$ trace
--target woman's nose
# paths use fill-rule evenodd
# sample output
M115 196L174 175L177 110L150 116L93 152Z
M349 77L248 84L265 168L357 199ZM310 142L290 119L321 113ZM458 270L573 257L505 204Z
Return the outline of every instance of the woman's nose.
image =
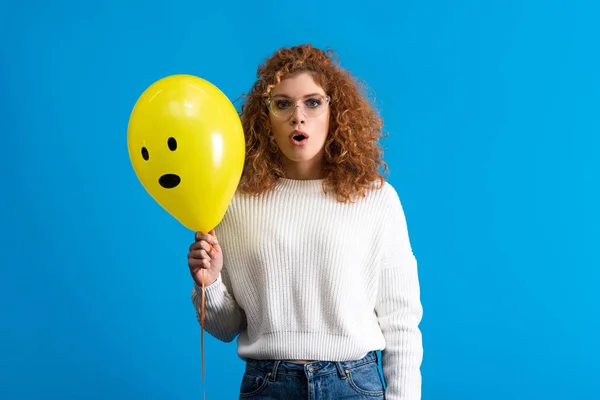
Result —
M291 124L295 125L299 123L303 125L305 118L302 107L298 105L296 105L294 109L290 118Z

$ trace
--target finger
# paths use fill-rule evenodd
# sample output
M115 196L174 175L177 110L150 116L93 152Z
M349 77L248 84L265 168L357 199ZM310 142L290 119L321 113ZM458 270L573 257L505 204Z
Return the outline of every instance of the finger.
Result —
M189 250L190 252L194 251L199 250L202 248L201 242L200 241L196 241L189 246Z
M211 237L212 241L208 241L211 245L211 247L215 248L219 246L219 243L215 233L215 231L213 228L209 233L209 234Z
M199 260L208 259L210 260L211 258L206 251L202 250L196 250L190 253L189 252L188 258L193 259Z
M195 261L190 262L189 265L190 272L194 274L195 273L200 269L202 265L201 261L197 260L199 261L193 260Z
M212 244L216 244L217 242L216 236L215 236L212 234L205 233L201 232L197 232L196 235L196 241L199 241L204 240Z
M202 241L202 248L203 248L213 255L220 251L220 246L217 240L212 241Z
M210 243L204 240L200 240L200 241L195 242L189 246L189 250L190 252L194 251L198 251L202 249L209 251L215 247L212 247Z
M200 257L209 261L211 260L211 258L206 250L202 249L201 251L200 249Z
M199 251L203 250L207 253L210 258L214 257L220 250L220 248L218 244L214 246L213 246L209 243L203 240L196 242L191 246L190 247L190 253Z
M207 251L208 252L216 253L217 252L219 247L218 244L207 241L202 239L202 240L196 242L190 246L190 251L198 250L199 249L203 249Z
M199 242L200 246L200 248L208 253L216 251L215 250L215 248L209 243L203 240L204 241Z
M204 269L209 269L210 267L210 262L204 259L202 260L195 260L189 264L189 266L190 272L194 274L198 272L199 270Z

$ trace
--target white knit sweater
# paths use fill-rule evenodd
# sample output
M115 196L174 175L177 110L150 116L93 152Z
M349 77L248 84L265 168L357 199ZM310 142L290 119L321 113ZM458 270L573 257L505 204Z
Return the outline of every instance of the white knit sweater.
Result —
M275 190L258 197L236 193L224 218L215 231L223 252L224 267L218 280L206 288L205 317L206 332L223 341L231 341L238 335L238 353L241 358L322 360L335 361L359 359L372 350L382 350L382 368L387 386L386 400L416 400L421 398L421 377L420 370L423 354L421 333L418 327L422 317L422 310L416 260L411 249L404 213L397 193L388 182L380 191L374 187L368 196L353 204L337 202L333 194L324 195L321 180L300 180L280 179ZM200 318L201 289L194 284L192 301Z

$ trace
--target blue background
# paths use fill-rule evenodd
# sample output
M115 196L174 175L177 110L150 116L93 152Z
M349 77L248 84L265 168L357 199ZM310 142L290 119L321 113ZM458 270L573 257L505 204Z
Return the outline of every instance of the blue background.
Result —
M390 180L403 199L415 252L419 260L424 317L423 399L598 399L600 257L597 252L600 222L598 185L600 138L599 7L591 1L401 1L395 5L376 2L305 2L101 1L71 1L4 3L0 7L0 137L1 205L0 354L0 399L185 399L202 397L199 329L190 300L191 282L186 263L187 248L194 236L154 203L135 176L127 154L126 131L130 111L141 92L156 79L175 73L192 73L213 82L233 100L250 88L258 65L278 47L308 42L337 50L343 65L369 84L386 123L385 157L391 168ZM206 336L207 399L235 399L244 364L236 356L235 343L225 344Z

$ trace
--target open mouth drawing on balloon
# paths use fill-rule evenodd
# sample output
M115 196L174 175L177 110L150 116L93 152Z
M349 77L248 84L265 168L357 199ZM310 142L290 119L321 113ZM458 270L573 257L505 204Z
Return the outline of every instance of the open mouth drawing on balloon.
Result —
M159 179L159 183L163 188L170 189L174 188L180 184L181 180L181 179L178 175L174 174L164 174L166 175L162 175Z

